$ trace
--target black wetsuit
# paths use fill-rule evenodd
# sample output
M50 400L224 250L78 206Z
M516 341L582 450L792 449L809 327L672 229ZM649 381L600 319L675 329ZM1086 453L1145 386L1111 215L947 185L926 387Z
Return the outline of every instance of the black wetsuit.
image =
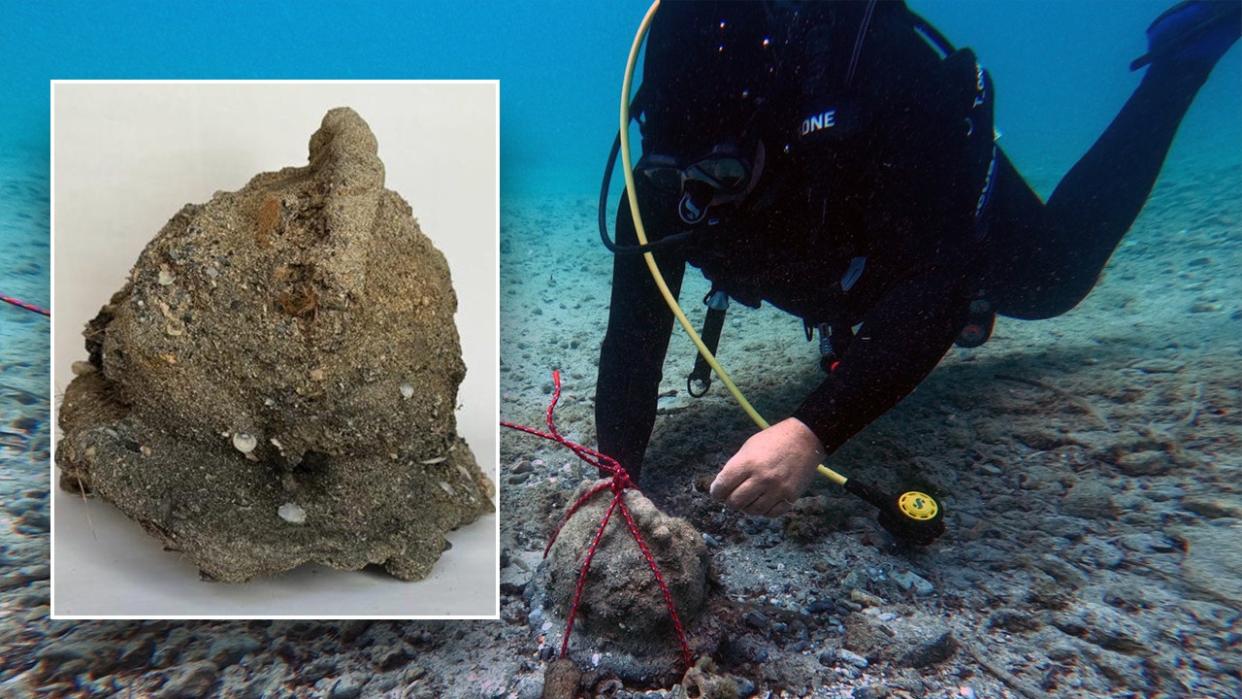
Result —
M685 245L655 254L672 292L678 294L687 262L701 269L714 287L747 306L766 301L808 322L858 330L841 348L839 364L793 413L817 434L829 453L902 399L932 370L962 330L972 301L984 297L1000 314L1023 319L1049 318L1065 312L1081 301L1144 204L1182 117L1208 72L1152 67L1113 123L1043 203L993 143L989 86L968 50L944 57L917 32L903 3L881 3L869 19L861 60L853 60L864 3L843 3L839 7L735 18L765 43L783 21L805 25L779 34L786 54L766 68L778 87L752 75L735 87L765 94L762 107L725 98L690 104L694 78L727 84L729 66L714 58L699 66L682 30L711 12L760 11L668 5L658 11L649 36L643 84L643 151L679 149L691 155L736 126L726 112L735 107L771 155L757 187L738 209ZM616 256L609 322L600 357L596 415L599 445L637 476L654 422L658 390L673 319L640 256ZM658 239L683 229L674 202L637 181L648 237ZM836 127L801 134L798 118L829 107L836 109ZM637 243L624 199L616 225L618 244Z

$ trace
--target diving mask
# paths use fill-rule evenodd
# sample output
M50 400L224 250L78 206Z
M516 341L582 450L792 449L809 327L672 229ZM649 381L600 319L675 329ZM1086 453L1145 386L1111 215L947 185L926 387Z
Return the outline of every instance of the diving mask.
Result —
M738 203L749 193L762 169L764 154L763 144L758 143L753 161L743 158L735 148L728 146L718 146L706 155L687 165L670 156L653 153L645 154L635 166L636 173L643 177L655 190L667 194L679 194L678 215L684 223L691 225L702 223L714 207ZM706 220L710 225L714 220Z

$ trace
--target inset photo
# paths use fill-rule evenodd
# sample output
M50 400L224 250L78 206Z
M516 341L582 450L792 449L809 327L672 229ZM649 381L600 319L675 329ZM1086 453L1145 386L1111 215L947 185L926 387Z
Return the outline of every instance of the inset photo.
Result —
M52 615L57 618L495 618L498 614L497 416L498 382L498 81L52 82L53 386L57 429L53 454Z

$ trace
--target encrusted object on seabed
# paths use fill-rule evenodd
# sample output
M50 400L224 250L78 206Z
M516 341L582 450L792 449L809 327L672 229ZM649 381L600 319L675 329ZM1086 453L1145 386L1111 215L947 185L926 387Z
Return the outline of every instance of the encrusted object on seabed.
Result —
M84 334L90 361L67 388L59 418L64 437L56 454L63 488L88 490L113 503L171 549L184 553L207 578L236 582L314 562L351 570L378 563L398 578L424 578L447 545L445 533L491 511L494 487L456 431L454 408L465 369L453 317L457 304L445 259L421 231L407 202L386 188L376 141L366 123L348 107L329 111L310 141L309 165L258 175L238 192L219 192L206 204L184 206L146 247L123 287L88 325Z
M675 645L676 639L666 602L649 566L631 535L620 511L614 512L594 557L582 596L576 627L587 633L608 638L622 645L643 646L653 642ZM661 570L683 623L690 624L704 607L707 590L707 550L702 536L687 520L666 515L638 490L628 489L624 495L626 504ZM564 526L549 554L550 563L548 583L561 615L566 614L574 595L587 546L593 539L610 501L611 491L604 491L577 511ZM595 484L583 484L575 499Z
M594 558L584 588L568 653L579 665L613 673L630 683L668 687L686 672L664 597L647 563L630 534L621 512L614 512ZM624 498L670 589L671 596L689 636L692 652L697 655L713 652L723 632L719 620L707 611L713 602L709 594L709 558L702 535L687 520L666 515L638 490L626 489ZM573 598L583 560L613 494L607 489L577 511L565 525L534 578L531 606L539 609L559 635L564 629L564 620ZM598 481L584 484L570 502L595 485Z

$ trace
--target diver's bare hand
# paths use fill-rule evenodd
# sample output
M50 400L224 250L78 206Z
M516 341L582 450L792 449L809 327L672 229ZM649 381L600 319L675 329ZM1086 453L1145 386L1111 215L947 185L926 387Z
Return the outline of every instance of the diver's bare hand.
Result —
M711 484L710 493L712 497L748 514L775 517L787 512L813 479L818 464L822 462L826 454L817 436L803 423L795 418L788 418L752 436L726 464Z

